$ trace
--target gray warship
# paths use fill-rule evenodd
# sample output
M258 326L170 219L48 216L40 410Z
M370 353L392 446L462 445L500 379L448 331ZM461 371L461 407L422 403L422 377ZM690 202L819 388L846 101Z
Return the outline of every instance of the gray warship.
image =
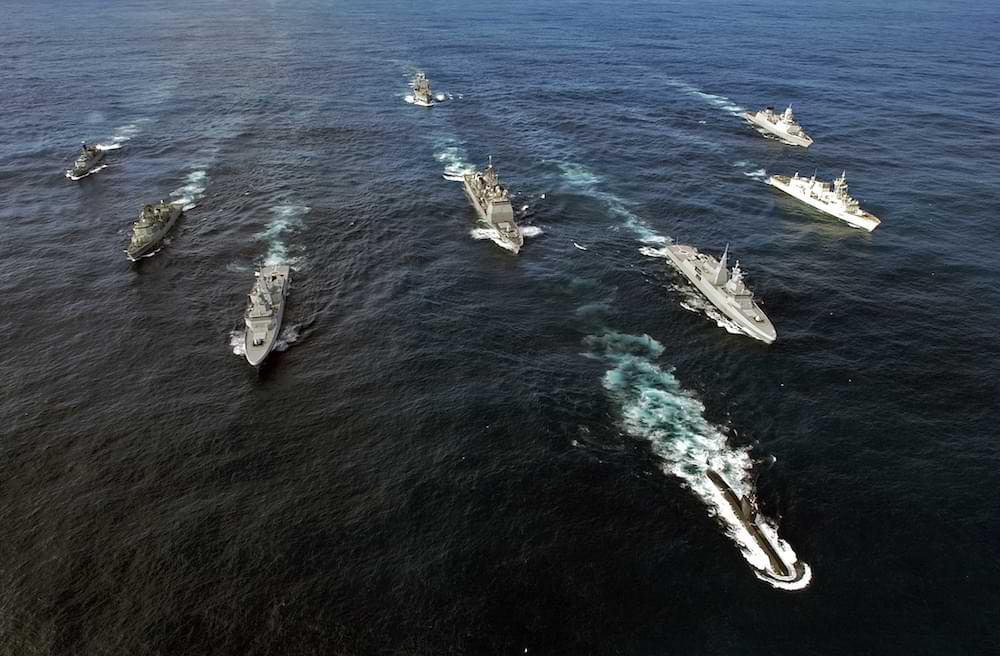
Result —
M85 142L81 143L81 151L74 163L72 168L66 172L67 177L74 181L79 180L91 174L98 168L105 158L105 151L97 146L89 145Z
M183 212L182 208L178 205L166 203L161 200L158 204L146 204L142 209L138 219L133 225L132 236L125 252L128 258L134 261L153 252Z
M514 219L512 206L508 190L500 184L490 158L487 167L483 170L464 174L463 179L464 191L475 208L480 218L496 230L501 240L516 255L523 245L523 234Z
M812 575L807 566L796 557L790 557L776 543L777 535L770 531L765 521L760 515L754 500L737 494L720 474L710 468L707 472L707 477L718 490L735 515L737 520L747 532L760 550L767 556L768 565L762 568L755 567L760 577L787 587L797 583L803 587L809 582L807 577Z
M686 245L672 244L665 247L666 254L678 270L682 273L721 311L747 334L766 343L773 343L776 338L776 332L772 324L761 308L755 303L751 292L744 282L742 272L737 261L731 272L727 267L728 245L719 262L714 257L700 253L693 247Z
M244 316L246 329L244 339L244 348L247 361L254 366L261 364L273 348L281 328L286 299L290 285L290 267L286 265L262 266L256 271L254 284L248 296L248 301Z
M428 80L423 72L418 72L411 82L411 88L413 92L413 100L414 104L424 107L430 107L434 104L431 89Z

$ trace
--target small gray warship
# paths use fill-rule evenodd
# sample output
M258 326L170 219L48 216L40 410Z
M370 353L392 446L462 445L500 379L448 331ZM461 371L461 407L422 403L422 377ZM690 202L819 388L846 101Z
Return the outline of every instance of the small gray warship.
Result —
M664 249L669 258L678 270L683 274L724 314L738 325L740 329L750 336L770 344L776 340L776 332L772 324L761 308L754 301L750 290L745 284L738 260L731 272L727 267L728 245L720 262L713 257L699 252L693 247L687 245L671 244Z
M97 146L87 144L86 142L81 142L81 151L74 163L72 168L66 172L68 178L75 181L83 178L91 174L98 168L105 158L105 151Z
M246 329L244 339L245 355L248 362L254 366L260 365L273 348L281 328L286 299L290 285L290 267L286 265L262 266L256 271L254 284L248 296L248 301L244 316Z
M150 254L157 248L171 228L183 212L182 208L178 205L166 203L161 200L158 204L147 204L143 206L138 219L133 225L132 236L125 252L128 258L133 261Z
M813 143L813 139L806 134L795 119L791 106L787 107L782 114L776 113L773 107L768 106L758 112L746 112L741 115L749 123L773 135L783 142L791 145L795 145L807 148Z
M483 170L464 174L463 179L464 190L482 220L494 228L502 240L515 255L523 245L523 234L514 220L513 210L508 190L500 184L490 158L487 167Z
M707 477L718 490L735 515L737 519L750 536L758 548L766 555L768 564L761 568L755 567L761 578L786 586L798 584L803 587L810 581L806 578L811 576L808 566L798 559L786 556L785 551L775 544L778 535L769 535L770 531L765 521L760 515L754 500L737 494L720 474L710 468L707 472Z
M430 107L434 104L431 90L428 79L422 71L416 74L410 85L413 92L413 101L415 105L426 107Z

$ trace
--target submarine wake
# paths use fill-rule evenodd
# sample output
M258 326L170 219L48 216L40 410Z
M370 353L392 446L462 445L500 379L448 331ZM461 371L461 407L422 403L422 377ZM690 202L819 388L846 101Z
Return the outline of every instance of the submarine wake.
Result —
M747 448L731 448L723 431L705 420L703 404L681 386L677 378L655 362L664 351L663 345L648 335L635 336L606 330L583 340L593 356L604 358L611 366L602 379L603 386L618 408L622 426L629 435L647 441L660 461L662 472L678 478L706 504L710 514L718 519L758 578L777 589L798 590L809 586L812 571L779 536L774 522L758 513L753 503L754 487L751 474L753 462Z

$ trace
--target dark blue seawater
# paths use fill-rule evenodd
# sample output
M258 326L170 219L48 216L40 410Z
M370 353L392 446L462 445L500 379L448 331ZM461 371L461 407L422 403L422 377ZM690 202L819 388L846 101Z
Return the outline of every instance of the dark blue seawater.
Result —
M1000 184L1000 6L990 2L641 2L159 1L3 2L0 8L0 363L0 654L987 654L1000 652L1000 444L998 437ZM725 331L656 253L669 238L717 253L730 243L780 335L772 347ZM722 468L744 492L756 488L761 507L813 574L807 589L787 592L759 580L703 483L707 466ZM293 289L280 349L259 372L233 351L254 266L269 261L293 264ZM518 258L491 244L452 177L492 155L532 230ZM884 221L872 235L822 217L763 184L765 174L814 173L828 180L844 169L861 204ZM191 207L161 253L133 265L121 253L140 205L162 198ZM817 143L806 152L762 138L736 116L743 109L788 102ZM107 168L75 184L63 176L82 139L110 147ZM429 111L405 103L408 79L421 68L447 100Z

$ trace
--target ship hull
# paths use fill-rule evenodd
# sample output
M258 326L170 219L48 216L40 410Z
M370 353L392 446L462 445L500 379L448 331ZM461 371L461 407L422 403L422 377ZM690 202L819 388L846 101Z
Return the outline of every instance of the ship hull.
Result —
M737 325L744 333L753 338L771 345L776 339L776 332L773 325L760 308L754 305L755 313L764 320L758 322L744 314L732 302L728 297L709 283L705 276L696 271L693 263L676 252L676 246L668 246L666 252L673 265L720 311Z
M880 220L870 213L860 210L858 214L836 210L832 210L818 200L792 186L787 176L770 176L767 180L768 184L827 215L832 216L854 227L873 232L880 224Z
M161 244L163 240L170 231L175 223L183 214L183 210L177 208L175 212L172 212L168 221L160 231L156 234L154 238L138 249L126 249L125 253L130 261L135 261L146 256L156 250Z
M276 342L281 329L285 304L287 296L283 296L273 327L266 332L263 342L259 345L253 344L252 335L248 327L245 331L244 340L244 346L245 356L249 364L256 367L262 363L272 350Z
M70 180L77 181L94 173L101 168L105 158L105 153L102 151L98 151L98 154L86 167L80 168L75 167L67 171L67 176Z
M480 220L487 224L495 230L501 239L515 255L519 254L519 250L523 245L523 237L520 233L520 229L517 227L519 239L513 239L506 235L492 219L486 208L482 207L476 196L470 188L468 182L463 182L463 190L466 196L474 208ZM510 223L516 225L511 217Z
M749 123L764 130L768 133L778 138L786 144L808 148L814 141L807 136L801 135L795 135L779 129L773 124L768 121L759 118L753 113L747 112L741 115Z

